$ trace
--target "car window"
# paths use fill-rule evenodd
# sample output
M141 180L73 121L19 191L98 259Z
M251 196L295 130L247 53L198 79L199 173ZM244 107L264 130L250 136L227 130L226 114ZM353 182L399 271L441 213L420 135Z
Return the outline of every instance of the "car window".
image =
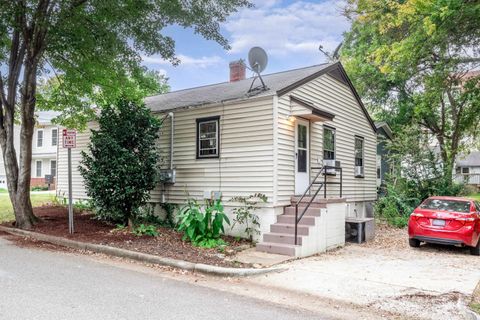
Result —
M477 212L480 212L480 203L478 201L474 201L474 202L476 209Z
M471 205L470 201L453 200L435 199L428 199L419 207L423 209L438 210L455 212L470 213L470 205Z

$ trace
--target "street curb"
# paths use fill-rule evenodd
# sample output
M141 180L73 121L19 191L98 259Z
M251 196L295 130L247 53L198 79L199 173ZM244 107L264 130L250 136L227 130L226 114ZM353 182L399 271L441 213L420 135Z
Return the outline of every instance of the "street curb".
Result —
M47 235L35 232L18 229L2 226L0 226L0 230L14 235L26 236L37 240L46 242L61 246L87 251L90 251L123 258L126 258L142 262L168 266L192 272L228 277L242 277L258 275L274 272L281 272L288 269L284 267L275 267L260 269L248 268L250 269L230 268L209 265L162 257L103 245L94 244L71 240L59 237Z

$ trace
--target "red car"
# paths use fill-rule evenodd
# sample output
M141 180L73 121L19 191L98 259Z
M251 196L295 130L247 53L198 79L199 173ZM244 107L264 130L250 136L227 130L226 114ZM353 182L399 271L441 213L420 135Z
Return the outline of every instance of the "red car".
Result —
M468 246L472 255L480 255L480 204L476 201L464 198L454 197L430 197L414 210L410 217L408 226L409 240L410 247L419 247L421 242L461 246Z

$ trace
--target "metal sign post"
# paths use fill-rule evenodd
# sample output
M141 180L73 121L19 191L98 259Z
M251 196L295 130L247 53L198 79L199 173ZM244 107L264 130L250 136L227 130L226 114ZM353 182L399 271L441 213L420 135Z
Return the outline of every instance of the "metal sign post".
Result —
M69 233L72 234L74 233L73 208L72 195L72 178L71 153L71 149L76 147L76 130L63 129L63 147L68 149L68 192L69 202L68 211L69 229Z

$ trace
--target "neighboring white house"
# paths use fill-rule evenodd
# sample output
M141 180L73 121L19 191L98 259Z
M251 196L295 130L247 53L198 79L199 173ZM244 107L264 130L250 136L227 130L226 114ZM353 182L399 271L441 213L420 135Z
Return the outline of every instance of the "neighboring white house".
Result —
M46 186L45 177L47 175L51 175L56 176L57 166L57 152L59 140L59 126L51 124L51 120L58 114L54 112L37 112L36 116L37 120L34 131L32 143L31 181L31 186ZM3 156L0 159L0 188L7 188L5 170ZM19 156L18 152L20 148L20 126L15 126L14 130L14 145L17 152L17 157ZM53 183L49 188L54 189L56 183Z
M258 79L252 86L252 78L244 79L245 69L241 62L230 63L232 81L173 92L148 98L144 101L153 113L169 117L162 128L159 144L164 161L165 181L152 194L152 203L168 202L182 205L188 197L203 198L221 195L228 212L236 205L228 201L233 197L261 193L267 195L269 201L257 213L260 218L261 243L256 246L260 250L298 256L304 256L345 244L345 217L365 218L372 215L372 204L376 199L376 128L340 63L324 64L262 76L268 90L263 90ZM307 188L324 165L340 166L342 172L324 168L317 182L327 181L303 219L298 224L297 246L293 235L295 224L292 204ZM67 195L66 151L60 148L59 157L58 193ZM80 152L85 149L89 139L89 131L77 135L77 148L72 150L73 168L77 168L81 159ZM77 199L87 198L80 173L76 169L73 173L73 197ZM316 184L308 193L312 196L321 184ZM240 234L241 228L229 231L233 234Z
M455 165L455 181L466 184L474 186L478 188L480 187L480 151L473 151L466 155L462 155L458 156Z

